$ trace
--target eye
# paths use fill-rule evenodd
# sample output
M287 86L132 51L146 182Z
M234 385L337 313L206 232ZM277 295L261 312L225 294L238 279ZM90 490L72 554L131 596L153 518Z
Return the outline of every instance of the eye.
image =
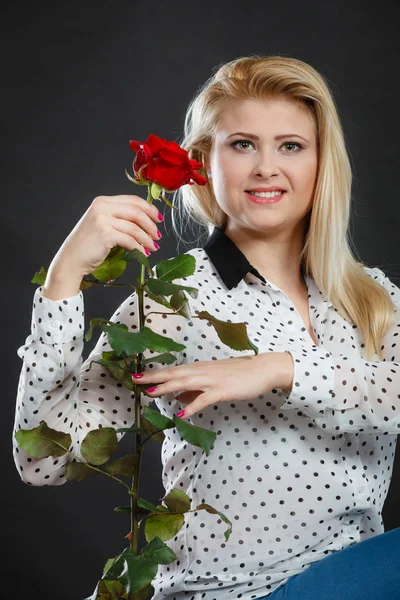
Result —
M282 146L297 146L298 150L293 151L289 151L289 153L296 153L303 149L303 146L299 143L291 141L289 141L284 143L283 142ZM244 140L237 140L232 143L231 146L236 148L237 144L251 144L254 146L253 142L246 140L242 139Z
M281 145L286 146L296 146L300 149L295 152L299 152L303 147L300 143L294 142L285 142L285 143Z
M237 144L239 144L243 143L248 144L248 143L252 144L252 142L248 140L238 140L234 142L231 145L231 146L236 147Z

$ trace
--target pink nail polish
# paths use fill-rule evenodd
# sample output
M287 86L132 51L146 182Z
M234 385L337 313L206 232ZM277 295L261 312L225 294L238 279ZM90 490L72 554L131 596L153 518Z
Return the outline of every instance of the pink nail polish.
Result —
M176 416L180 418L184 416L185 412L184 408L183 410L182 410L177 413L176 412Z
M156 390L157 390L157 386L153 386L148 388L147 387L146 392L152 393L150 392L152 392Z
M160 248L159 244L154 241L153 242L153 243L156 249L158 250Z
M163 215L159 212L158 213L158 217L162 222L164 219Z
M143 377L143 374L141 373L137 373L139 374L132 374L132 377L136 379L139 378Z
M146 255L148 256L151 255L151 251L147 249L144 250Z

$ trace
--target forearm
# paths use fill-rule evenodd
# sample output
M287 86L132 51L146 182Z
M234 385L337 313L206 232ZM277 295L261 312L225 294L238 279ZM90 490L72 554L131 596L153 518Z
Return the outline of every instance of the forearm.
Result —
M276 386L286 393L290 393L292 389L294 374L294 363L293 358L291 354L286 352L281 353L276 353L279 357L279 364L278 377L279 385Z
M294 362L291 354L284 352L264 352L253 357L260 364L260 368L264 370L266 374L266 379L265 383L267 392L274 388L279 388L286 394L291 393L294 375Z

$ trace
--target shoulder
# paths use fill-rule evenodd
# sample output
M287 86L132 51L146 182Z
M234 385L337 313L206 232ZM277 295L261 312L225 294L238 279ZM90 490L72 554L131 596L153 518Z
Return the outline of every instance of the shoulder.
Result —
M386 279L386 275L380 268L376 267L369 267L363 264L363 268L366 273L372 278L376 280L380 283L383 284L385 279Z
M400 289L385 272L381 269L377 267L368 267L364 265L364 270L368 275L379 283L389 294L393 302L396 306L400 306Z

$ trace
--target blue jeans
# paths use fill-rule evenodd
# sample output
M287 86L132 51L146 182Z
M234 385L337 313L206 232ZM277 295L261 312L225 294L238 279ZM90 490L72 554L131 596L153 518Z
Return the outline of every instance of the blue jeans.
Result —
M262 597L256 600L395 600L400 599L400 527L398 527L335 552L313 563L302 572L291 577L282 585L274 590L270 595Z

